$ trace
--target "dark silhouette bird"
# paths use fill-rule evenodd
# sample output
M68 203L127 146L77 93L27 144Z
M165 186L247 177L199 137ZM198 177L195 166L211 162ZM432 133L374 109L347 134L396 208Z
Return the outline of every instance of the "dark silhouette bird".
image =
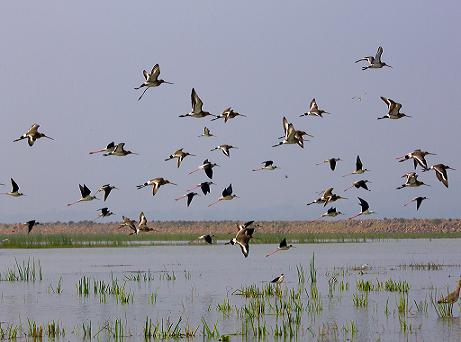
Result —
M97 194L99 192L104 192L104 196L103 199L105 202L112 190L118 189L118 188L109 184L104 184L106 185L100 186L102 187L97 190Z
M37 225L40 225L41 223L35 220L31 220L26 222L23 224L27 225L28 229L28 233L29 235L33 228L33 227Z
M404 206L406 206L413 202L416 202L416 208L418 211L421 205L424 200L428 199L427 197L423 197L419 196L420 197L416 197L411 200L403 205Z
M340 158L329 158L331 159L327 159L319 163L316 163L317 167L319 165L325 164L323 163L328 163L331 170L334 171L336 167L338 161L342 161L341 160Z
M177 201L183 198L187 198L187 207L189 207L193 198L196 196L200 195L199 194L195 192L188 192L188 193L180 197L175 199Z

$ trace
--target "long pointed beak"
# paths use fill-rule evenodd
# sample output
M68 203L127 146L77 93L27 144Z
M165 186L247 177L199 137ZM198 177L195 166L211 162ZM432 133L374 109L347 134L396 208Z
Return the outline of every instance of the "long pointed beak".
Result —
M166 81L164 81L164 83L169 84L174 84L174 83Z
M171 182L168 184L176 185L178 184Z

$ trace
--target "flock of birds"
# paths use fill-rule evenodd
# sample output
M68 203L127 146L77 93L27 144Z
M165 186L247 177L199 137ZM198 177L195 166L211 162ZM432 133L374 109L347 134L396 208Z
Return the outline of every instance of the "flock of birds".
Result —
M418 179L417 168L420 167L423 172L434 170L437 178L448 189L448 177L447 170L455 170L447 165L441 163L428 166L426 157L436 154L417 149L398 158L399 163L412 159L415 171L409 172L402 176L406 180L399 188L429 186ZM226 108L221 114L215 115L204 110L204 104L194 87L191 92L191 111L178 117L201 118L212 117L212 121L222 119L225 123L240 116L246 117L230 107ZM185 198L187 207L191 205L194 198L199 195L198 187L205 196L211 193L211 189L214 169L220 166L206 158L201 165L188 174L203 171L208 180L204 181L187 190L186 194L176 198L176 202ZM283 116L282 121L283 134L273 146L294 145L304 148L304 143L311 135L302 130L298 130L287 118ZM253 220L238 226L236 236L227 243L233 245L238 245L246 258L249 253L249 244L255 229L252 225ZM104 184L94 193L84 184L79 184L80 198L67 206L72 206L78 203L91 201L96 199L99 192L103 193L103 202L107 200L112 191L118 188L110 184ZM142 99L148 89L157 87L163 84L174 84L160 78L160 67L157 63L150 72L143 70L144 81L136 90L143 89L138 101ZM124 142L116 143L111 141L106 147L88 153L93 154L101 154L106 157L112 156L123 157L137 153L126 149ZM147 226L148 222L145 216L141 211L138 222L122 215L121 227L130 228L132 234L155 230ZM401 104L389 98L380 97L387 107L387 113L377 120L388 119L395 120L412 117L401 112ZM361 70L378 69L391 66L382 61L383 48L379 47L375 56L365 56L355 62L367 62ZM321 192L317 198L306 205L319 204L325 207L335 202L346 198L334 192L334 188L328 188ZM13 142L27 139L28 145L32 147L40 138L54 139L39 131L40 125L34 123L30 129ZM152 196L156 195L160 188L165 185L178 185L164 177L157 177L146 181L137 186L138 190L148 187L152 187ZM233 192L232 184L228 184L215 201L209 204L209 208L223 201L233 200L239 197ZM320 108L315 98L310 101L309 110L299 116L312 116L321 118L330 112ZM180 148L167 157L165 161L175 160L179 169L185 158L194 155ZM360 211L348 219L375 213L364 198L358 197L360 207ZM355 168L351 173L343 176L356 175L362 175L369 171L363 164L361 158L357 155ZM220 151L227 157L231 157L231 150L239 148L225 143L212 148L209 152ZM366 179L360 179L353 182L350 187L346 188L345 192L354 188L371 191L368 186L371 182ZM271 159L262 162L260 167L253 169L252 172L267 171L273 171L278 168ZM14 197L24 196L16 182L11 177L11 191L4 194ZM316 164L318 165L327 164L331 170L335 171L337 164L342 159L333 157ZM330 207L320 217L335 217L342 214L336 207ZM405 205L415 202L417 211L427 196L421 196L414 198ZM114 214L107 206L99 209L99 217L107 217ZM275 251L267 256L279 251L291 249L284 238ZM213 136L209 128L204 126L203 132L199 137L208 138ZM29 232L40 222L33 220L26 222ZM208 234L198 238L212 244L213 235Z

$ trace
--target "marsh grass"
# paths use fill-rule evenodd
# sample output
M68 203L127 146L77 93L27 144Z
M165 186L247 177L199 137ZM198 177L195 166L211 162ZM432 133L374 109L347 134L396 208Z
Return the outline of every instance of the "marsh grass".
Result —
M28 258L27 261L18 262L15 257L15 266L7 269L4 275L0 275L0 280L4 281L17 282L15 281L29 282L42 281L43 278L41 265L40 260L37 260Z
M453 303L438 303L437 294L437 292L433 293L435 294L430 293L430 298L432 305L434 308L438 317L441 318L448 318L453 317Z

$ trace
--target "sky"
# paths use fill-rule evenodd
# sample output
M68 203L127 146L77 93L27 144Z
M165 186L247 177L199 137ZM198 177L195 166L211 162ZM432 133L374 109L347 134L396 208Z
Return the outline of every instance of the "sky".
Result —
M359 212L357 196L363 197L377 213L376 218L392 217L445 218L459 217L460 171L449 171L449 189L437 181L433 171L420 174L420 179L432 187L396 190L403 182L401 175L413 169L411 162L399 163L394 158L421 147L438 155L428 157L429 165L443 163L459 170L460 86L461 73L455 62L461 54L459 40L459 22L461 6L458 1L446 1L441 4L430 1L387 1L383 3L332 1L88 1L68 2L43 0L5 2L0 13L2 52L0 59L0 143L3 152L0 172L1 192L10 191L10 177L14 178L26 195L22 198L0 197L0 222L92 220L97 217L96 209L107 206L118 215L109 219L118 220L122 215L135 217L142 209L150 220L310 220L319 218L325 207L304 205L318 197L317 192L329 187L339 194L355 180L365 178L371 181L371 193L360 189L346 192L347 199L333 204L349 216ZM207 158L218 164L211 195L196 197L188 209L184 201L174 201L190 187L207 179L203 172L187 175ZM177 118L191 109L190 93L193 86L204 102L204 109L217 115L230 106L247 117L239 117L225 124L222 120ZM303 149L293 145L271 147L283 133L282 120L283 115L299 129L314 135ZM78 185L83 183L93 190L108 182L118 187L104 204L102 200L66 206L80 197ZM140 102L136 101L141 92L132 89L143 82L142 69L150 70L157 62L161 68L161 78L174 83L148 90ZM104 147L111 141L126 143L126 148L140 154L124 157L108 157L87 154L92 150ZM394 68L362 71L357 59L374 54L379 45L384 47L383 60ZM388 109L379 96L389 97L403 104L402 111L414 117L398 120L375 120ZM41 125L40 130L56 140L41 139L31 148L26 141L12 143L35 122ZM164 177L178 184L163 186L153 198L150 189L135 190L137 185L155 177ZM320 107L333 113L323 118L300 117L315 96ZM230 182L239 198L208 208ZM180 147L198 156L186 158L178 170L175 161L163 160ZM341 177L354 169L357 154L371 172L362 176ZM264 160L273 160L281 169L271 172L251 172ZM430 197L417 212L414 206L402 207L403 203L418 195ZM335 172L315 164L330 157L341 157ZM219 144L235 145L230 158L210 149ZM207 139L199 137L205 125L217 136Z

